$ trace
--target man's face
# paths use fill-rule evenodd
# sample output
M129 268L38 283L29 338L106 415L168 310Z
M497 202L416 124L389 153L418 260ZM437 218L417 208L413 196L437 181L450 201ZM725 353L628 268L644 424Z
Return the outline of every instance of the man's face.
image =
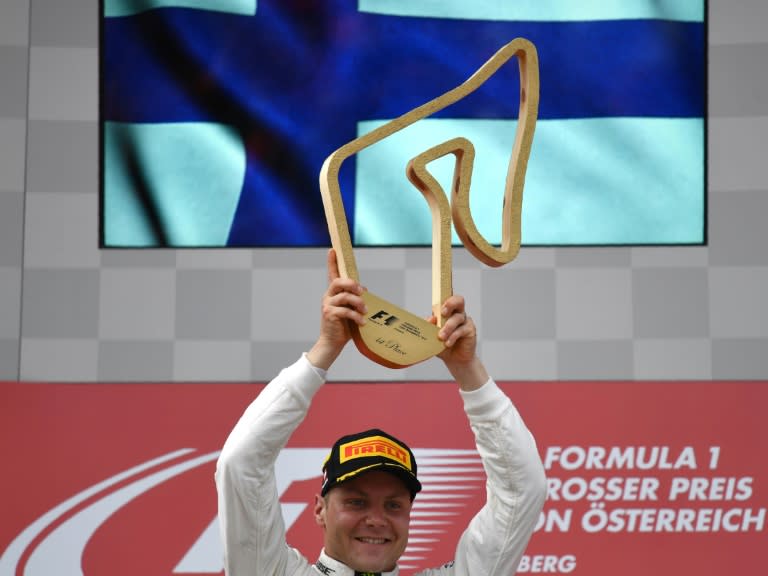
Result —
M411 506L410 492L399 478L387 472L372 471L332 488L324 498L316 495L315 510L316 521L324 528L324 551L331 557L358 571L378 572L392 570L407 545Z

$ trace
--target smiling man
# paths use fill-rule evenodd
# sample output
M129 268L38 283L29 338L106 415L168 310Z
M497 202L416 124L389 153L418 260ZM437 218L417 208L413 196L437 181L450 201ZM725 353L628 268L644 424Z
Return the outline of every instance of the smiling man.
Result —
M338 438L322 466L323 481L314 503L314 517L323 531L323 547L314 565L287 543L274 470L278 454L308 412L313 396L326 381L327 372L351 338L350 323L364 324L368 313L361 295L364 290L355 280L340 278L334 251L328 253L329 286L322 298L320 334L310 350L271 381L246 410L230 434L222 450L216 471L220 523L227 576L314 576L399 575L397 563L407 545L412 503L421 489L415 457L407 444L382 430L372 429ZM487 501L467 526L455 548L454 558L441 567L423 570L419 576L509 576L514 574L542 509L546 492L544 470L534 440L511 401L492 380L476 353L477 337L475 324L465 311L464 298L456 295L447 298L442 310L444 321L439 334L446 348L439 356L458 384L459 392L487 477Z
M416 462L410 449L402 442L380 430L374 429L368 431L343 437L335 443L323 467L323 483L320 494L315 498L315 518L325 531L324 558L319 559L317 567L328 569L331 574L344 572L334 559L353 569L377 573L392 571L407 545L411 506L415 496L422 488L416 476Z

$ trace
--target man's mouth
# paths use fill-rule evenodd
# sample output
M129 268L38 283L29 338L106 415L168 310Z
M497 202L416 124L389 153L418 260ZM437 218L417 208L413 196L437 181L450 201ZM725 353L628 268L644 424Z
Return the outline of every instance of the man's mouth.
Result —
M379 545L386 544L389 540L385 538L361 537L357 537L356 540L363 543L370 544Z

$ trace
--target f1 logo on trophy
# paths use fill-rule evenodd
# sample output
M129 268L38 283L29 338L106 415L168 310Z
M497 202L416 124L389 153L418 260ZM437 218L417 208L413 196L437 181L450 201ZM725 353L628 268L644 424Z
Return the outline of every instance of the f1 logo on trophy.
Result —
M456 136L417 155L407 163L406 177L423 195L429 206L432 223L432 309L438 321L436 325L393 304L368 291L362 295L371 314L364 326L352 325L353 339L359 351L373 361L391 368L403 368L426 360L440 353L445 345L436 337L441 324L440 305L452 294L451 221L464 245L473 256L489 266L500 267L516 258L520 248L523 187L538 112L539 92L538 56L534 44L523 38L516 38L501 48L467 80L455 88L391 121L345 144L327 157L320 171L320 187L332 245L335 250L341 276L360 281L340 189L339 174L343 162L349 157L407 127L455 103L476 90L513 57L517 57L520 79L520 92L518 122L508 166L502 210L502 239L500 247L493 246L478 231L470 210L469 195L475 153L473 144L466 138ZM429 163L450 154L455 156L450 203L444 190L427 167Z

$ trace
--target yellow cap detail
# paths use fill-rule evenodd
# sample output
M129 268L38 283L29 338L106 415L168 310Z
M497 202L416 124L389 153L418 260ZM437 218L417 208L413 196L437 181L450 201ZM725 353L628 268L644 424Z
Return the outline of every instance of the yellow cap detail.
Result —
M394 461L403 466L412 472L412 466L409 452L405 448L388 438L381 436L373 436L349 442L341 445L339 449L340 464L352 459L378 456L387 458Z

